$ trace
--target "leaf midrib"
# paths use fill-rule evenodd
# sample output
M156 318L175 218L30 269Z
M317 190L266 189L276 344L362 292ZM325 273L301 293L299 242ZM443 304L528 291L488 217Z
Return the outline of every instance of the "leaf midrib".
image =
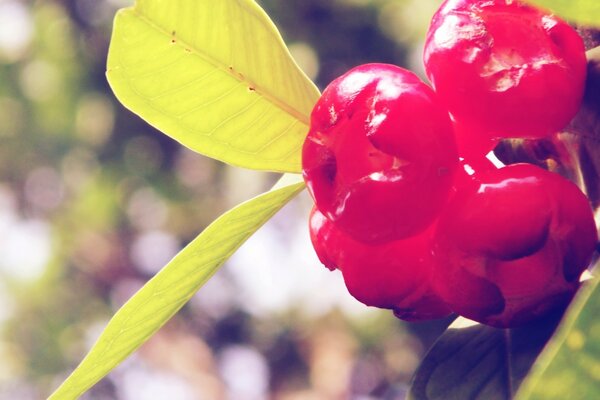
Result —
M190 51L190 53L202 59L203 61L212 65L227 76L245 84L258 95L264 98L269 102L307 127L310 126L309 116L272 94L261 86L247 79L245 75L238 73L234 70L232 66L224 64L208 54L202 52L197 49L184 40L177 38L175 45L182 47ZM153 29L169 38L173 35L161 26L157 24L150 18L141 12L134 6L122 10L123 13L131 12L138 18Z

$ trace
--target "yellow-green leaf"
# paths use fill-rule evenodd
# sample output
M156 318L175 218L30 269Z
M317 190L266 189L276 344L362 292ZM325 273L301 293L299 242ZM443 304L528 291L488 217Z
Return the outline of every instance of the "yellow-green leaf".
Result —
M286 176L271 191L250 200L227 212L215 221L177 255L118 311L110 321L98 340L80 364L55 392L49 398L54 400L77 398L101 379L140 346L173 316L219 268L232 254L243 243L261 226L304 187L303 182L290 183L290 176Z
M600 2L597 0L527 0L527 1L541 7L551 10L562 17L570 21L583 25L600 27Z
M255 169L288 172L300 172L301 146L308 130L310 113L319 95L318 90L294 62L275 26L263 10L252 0L137 0L134 7L120 10L116 17L109 51L107 76L114 93L123 104L158 129L195 151L234 165Z
M600 399L600 276L596 277L582 288L567 312L566 316L557 333L535 363L531 373L524 382L516 396L516 400L577 400Z

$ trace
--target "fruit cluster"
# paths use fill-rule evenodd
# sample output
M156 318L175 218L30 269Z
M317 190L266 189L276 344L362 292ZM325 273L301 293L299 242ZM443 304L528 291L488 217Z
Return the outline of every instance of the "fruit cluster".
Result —
M411 72L388 64L369 64L356 67L334 81L324 90L311 115L311 126L303 148L303 175L315 204L309 220L311 239L321 261L330 270L340 269L350 294L367 305L391 309L401 319L416 320L443 317L453 312L492 326L511 327L531 320L567 303L576 291L580 276L590 262L598 238L589 199L572 183L559 175L525 163L496 168L485 156L500 138L544 138L561 131L577 112L583 95L586 72L585 50L581 38L568 24L546 12L513 0L446 0L433 17L425 45L424 62L433 90Z

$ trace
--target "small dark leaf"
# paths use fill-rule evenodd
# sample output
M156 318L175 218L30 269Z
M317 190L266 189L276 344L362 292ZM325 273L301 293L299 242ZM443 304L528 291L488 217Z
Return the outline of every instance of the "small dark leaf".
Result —
M498 329L478 324L460 317L448 329L431 348L415 374L408 397L409 400L510 400L514 394L558 324L562 313L558 312L543 319L516 329Z

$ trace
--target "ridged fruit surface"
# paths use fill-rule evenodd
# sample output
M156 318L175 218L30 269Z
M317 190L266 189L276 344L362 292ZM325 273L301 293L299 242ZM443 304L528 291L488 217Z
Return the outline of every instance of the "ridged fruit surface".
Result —
M438 261L433 276L435 290L454 312L474 320L497 327L512 327L540 317L553 308L566 305L578 287L580 275L588 266L597 241L597 233L590 204L584 194L571 182L558 175L529 164L515 164L496 170L484 171L463 182L439 218L434 239L434 255Z
M317 208L339 228L357 240L370 243L379 243L406 238L424 231L432 222L447 199L458 160L451 123L447 111L440 105L434 92L413 73L396 66L385 64L367 64L355 68L332 82L324 91L311 114L311 126L303 147L303 175Z

